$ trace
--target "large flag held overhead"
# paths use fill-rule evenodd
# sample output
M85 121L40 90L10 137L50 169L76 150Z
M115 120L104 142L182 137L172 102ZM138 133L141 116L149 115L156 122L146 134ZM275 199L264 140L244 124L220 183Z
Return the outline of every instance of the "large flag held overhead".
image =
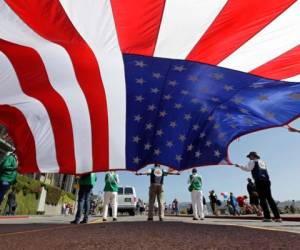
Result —
M137 0L0 0L0 123L7 126L15 142L19 159L21 172L45 172L78 173L104 171L110 169L125 169L134 171L155 162L181 170L196 166L230 164L227 150L230 143L242 135L263 129L287 124L300 115L300 63L300 1L286 0Z

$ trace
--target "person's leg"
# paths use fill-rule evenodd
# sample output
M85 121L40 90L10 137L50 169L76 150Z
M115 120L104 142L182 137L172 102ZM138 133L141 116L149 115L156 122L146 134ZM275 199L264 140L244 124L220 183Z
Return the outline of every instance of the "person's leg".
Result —
M201 190L199 190L197 196L198 194L197 201L198 214L201 219L204 219L204 215L203 200L203 194Z
M88 218L90 211L90 199L92 188L92 186L85 186L84 199L84 217L83 222L88 222Z
M265 188L266 198L268 202L270 208L275 218L276 219L280 219L280 215L278 209L278 208L272 196L271 191L271 184L269 181L265 183Z
M6 193L9 189L10 188L10 184L7 182L2 182L0 185L0 206L2 202Z
M149 190L149 201L148 216L149 219L153 219L153 212L154 208L155 196L156 194L154 189L154 185L150 185Z
M108 206L110 199L110 192L104 192L104 196L103 209L103 219L106 220L107 218L108 210Z
M112 211L112 215L113 219L117 219L118 204L117 201L117 192L112 192L112 198L111 196L112 202L111 201Z
M197 204L197 192L196 190L192 190L191 195L192 204L193 214L194 219L198 219L198 215Z
M77 211L75 216L75 220L71 222L75 223L79 223L82 215L83 206L84 202L84 193L82 187L80 187L78 195L77 204Z
M160 184L157 188L157 192L158 204L159 214L159 218L162 219L164 218L164 192L162 184L161 186Z
M268 220L271 219L270 212L267 203L266 198L266 194L264 184L260 181L255 183L256 185L257 190L259 197L260 204L263 211L264 218Z

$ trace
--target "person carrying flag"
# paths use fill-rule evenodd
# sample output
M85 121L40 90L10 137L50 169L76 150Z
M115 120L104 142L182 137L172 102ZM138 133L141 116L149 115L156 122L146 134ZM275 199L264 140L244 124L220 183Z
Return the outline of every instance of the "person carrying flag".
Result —
M154 164L154 167L149 170L149 171L142 173L136 173L136 175L150 175L149 200L148 221L153 221L153 215L155 199L157 198L159 210L159 220L163 222L164 216L164 190L163 186L164 180L164 176L171 175L179 175L181 174L177 171L174 172L163 170L159 164Z
M251 171L253 179L254 179L260 202L263 211L264 217L264 222L272 222L269 209L268 204L269 204L275 218L275 222L280 222L282 221L276 204L272 196L271 191L271 184L266 166L265 162L261 160L259 155L256 152L252 151L247 156L250 160L246 166L242 166L237 164L235 166L245 171Z
M192 206L193 212L193 220L199 220L199 216L201 220L204 220L203 202L202 183L202 176L197 173L197 169L195 168L192 169L192 173L189 177L188 182L189 186L188 189L191 193Z
M113 221L117 221L117 217L118 205L117 201L118 191L118 187L119 179L117 174L113 171L110 171L106 173L105 178L104 197L104 205L103 220L104 222L107 221L108 209L109 204L111 205L112 209L112 211Z

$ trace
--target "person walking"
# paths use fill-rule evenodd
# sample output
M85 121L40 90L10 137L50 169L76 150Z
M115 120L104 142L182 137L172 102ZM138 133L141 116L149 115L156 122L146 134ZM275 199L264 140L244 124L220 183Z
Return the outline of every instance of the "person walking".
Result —
M189 177L188 182L189 186L188 189L191 193L192 206L193 210L193 220L199 220L199 216L201 220L204 220L203 198L202 185L202 176L197 173L197 169L195 168L192 169L192 173Z
M9 210L8 215L15 215L16 211L17 205L16 199L15 188L13 187L11 192L8 195L7 202Z
M244 166L237 164L235 166L245 171L251 172L253 177L258 194L261 206L263 211L264 217L264 222L272 222L270 212L268 207L268 203L273 213L275 222L280 222L282 221L276 204L272 196L271 191L271 184L269 176L265 162L261 160L259 155L253 151L246 156L250 160L248 164Z
M117 201L118 191L118 187L119 179L117 174L113 171L110 171L106 173L105 178L104 197L104 203L103 222L107 221L108 209L109 204L111 204L113 221L117 221L117 217L118 205Z
M97 181L97 177L95 173L89 173L87 174L81 175L79 181L79 189L77 207L77 211L75 217L75 219L70 223L73 224L83 224L88 223L88 219L90 210L90 198L92 190ZM81 220L82 214L84 215L82 222Z
M17 175L18 161L16 156L13 151L8 151L0 160L0 206L2 202L6 193L10 188L10 186L16 182Z
M153 221L153 216L155 199L157 198L159 219L161 221L163 221L164 217L164 190L163 185L164 181L164 177L168 175L177 175L181 174L178 171L174 172L169 172L161 168L160 164L155 164L153 168L152 167L149 171L142 173L136 173L136 175L149 175L150 177L149 198L148 221Z

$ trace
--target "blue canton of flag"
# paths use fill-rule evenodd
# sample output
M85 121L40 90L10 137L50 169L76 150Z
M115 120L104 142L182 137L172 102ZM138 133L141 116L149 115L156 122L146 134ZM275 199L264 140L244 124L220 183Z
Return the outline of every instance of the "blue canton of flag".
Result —
M215 66L187 61L149 57L134 55L124 55L126 79L127 102L126 141L126 155L127 169L135 171L150 163L159 163L180 170L196 166L224 164L230 164L227 151L229 145L233 140L242 135L259 130L287 124L299 114L300 106L300 84L261 78L253 75Z

